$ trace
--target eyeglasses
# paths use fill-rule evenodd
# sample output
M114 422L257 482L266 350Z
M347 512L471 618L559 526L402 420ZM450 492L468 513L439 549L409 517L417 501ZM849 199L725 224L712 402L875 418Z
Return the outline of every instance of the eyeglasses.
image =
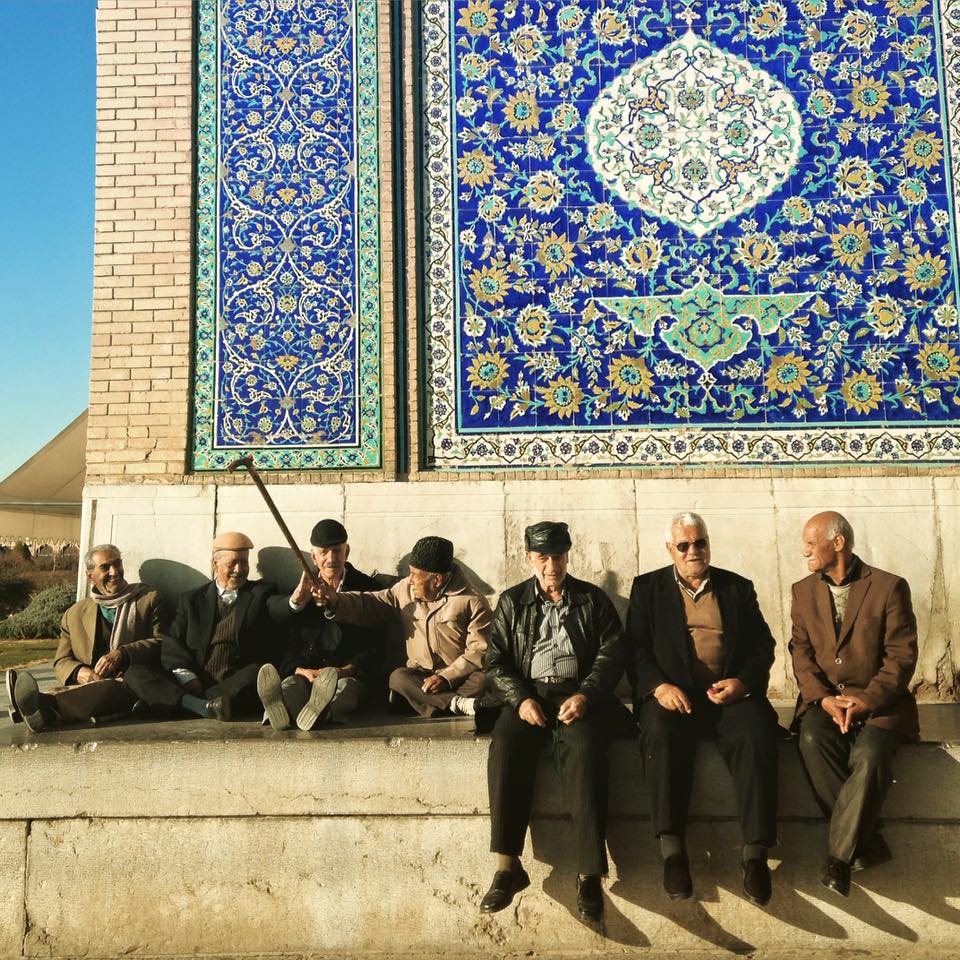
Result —
M691 546L698 550L702 550L706 548L708 544L708 538L699 538L691 542L685 541L674 544L674 548L682 554L686 554Z

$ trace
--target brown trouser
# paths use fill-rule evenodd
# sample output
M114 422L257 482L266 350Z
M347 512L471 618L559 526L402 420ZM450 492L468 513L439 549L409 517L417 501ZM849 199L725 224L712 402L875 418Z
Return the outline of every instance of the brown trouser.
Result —
M448 709L453 696L476 697L483 693L486 687L486 677L482 670L475 670L451 689L432 694L424 693L421 688L425 678L431 675L430 671L417 668L404 668L395 669L391 674L388 681L389 689L403 696L420 716L427 718L440 711Z
M50 698L47 703L61 723L67 724L89 722L91 718L98 719L106 719L129 714L136 697L121 679L111 678L102 680L51 689L45 692Z

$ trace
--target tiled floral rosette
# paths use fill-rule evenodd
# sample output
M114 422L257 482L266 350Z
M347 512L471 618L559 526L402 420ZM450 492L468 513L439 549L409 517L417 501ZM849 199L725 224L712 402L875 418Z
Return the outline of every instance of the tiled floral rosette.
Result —
M421 6L427 315L425 322L430 456L437 467L928 461L955 461L960 453L960 339L954 194L960 99L957 1L942 10L931 0L884 0L852 6L837 0L769 0L661 5L640 0L427 0Z
M200 0L198 6L196 310L193 467L219 470L241 455L252 453L259 467L278 469L376 467L381 461L380 255L377 0L272 0L268 4L231 0Z

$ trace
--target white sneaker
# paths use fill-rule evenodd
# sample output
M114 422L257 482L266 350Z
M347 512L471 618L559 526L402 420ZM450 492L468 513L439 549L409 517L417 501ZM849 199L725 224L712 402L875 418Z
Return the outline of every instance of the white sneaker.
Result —
M450 712L456 715L475 716L476 712L476 698L468 697L454 696L450 703Z

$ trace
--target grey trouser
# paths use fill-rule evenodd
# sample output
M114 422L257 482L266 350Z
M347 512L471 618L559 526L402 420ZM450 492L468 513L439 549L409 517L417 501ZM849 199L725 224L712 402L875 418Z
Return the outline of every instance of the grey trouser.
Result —
M821 805L830 816L829 855L847 863L851 861L860 842L867 843L876 830L883 801L893 780L892 763L896 750L905 739L901 734L868 724L844 735L823 708L816 706L808 709L801 718L800 751L808 777Z

